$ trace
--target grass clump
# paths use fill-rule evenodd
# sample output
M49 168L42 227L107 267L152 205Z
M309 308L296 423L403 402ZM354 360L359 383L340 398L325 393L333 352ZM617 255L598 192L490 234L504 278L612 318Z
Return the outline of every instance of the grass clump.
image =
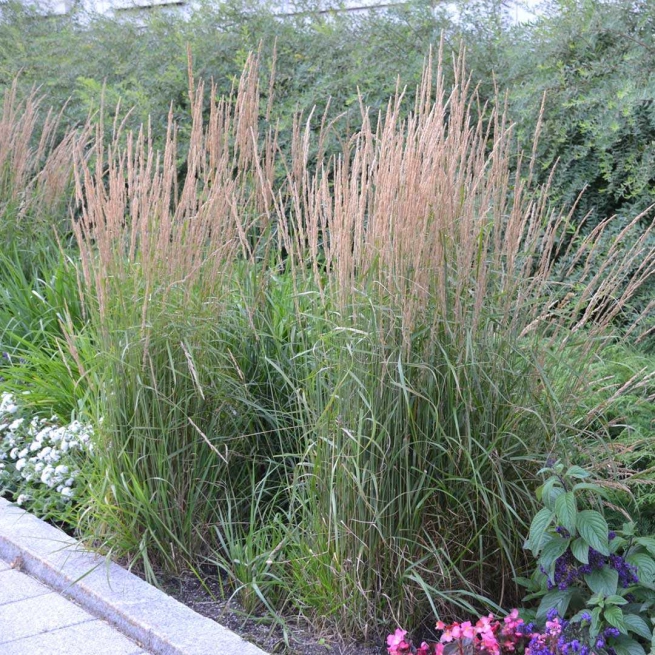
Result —
M90 150L79 145L75 157L79 219L74 222L95 342L104 376L97 388L98 432L85 527L112 552L140 560L152 577L159 566L178 568L205 558L221 566L248 607L291 611L353 636L370 637L391 617L401 625L417 625L428 615L513 604L517 597L510 576L521 568L524 533L533 510L534 472L548 454L570 454L596 441L575 405L587 388L587 365L603 347L611 322L654 270L648 230L626 250L621 248L639 218L615 238L600 265L594 258L606 241L604 223L584 238L548 206L547 189L532 189L533 160L512 174L512 127L496 109L481 111L461 60L455 65L455 86L447 89L440 66L426 65L413 110L405 116L401 91L374 120L363 107L362 124L335 156L322 155L328 127L313 144L308 117L295 120L290 156L283 155L260 95L257 58L251 58L232 96L205 100L202 84L191 90L193 120L187 152L179 152L175 122L170 118L163 152L157 152L148 127L133 135L117 129L110 145L100 127ZM180 180L176 164L182 155L187 168Z

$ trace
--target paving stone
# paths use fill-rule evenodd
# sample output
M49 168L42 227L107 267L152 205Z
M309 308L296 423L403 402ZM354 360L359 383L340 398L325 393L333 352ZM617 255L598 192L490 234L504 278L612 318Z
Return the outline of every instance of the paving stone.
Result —
M103 621L93 620L29 637L16 640L5 645L6 652L12 655L138 655L145 653L139 646L116 631ZM0 646L0 653L4 653L2 644Z
M4 651L1 645L14 640L39 634L72 625L94 620L93 617L71 602L56 594L45 596L39 596L11 603L0 605L0 653L6 652L6 647ZM46 597L48 602L43 602Z
M46 594L51 594L53 591L46 587L29 576L17 570L9 570L3 572L0 581L0 606L7 603L11 603L22 600Z
M0 558L8 562L20 557L24 571L51 588L60 601L66 602L60 594L77 602L89 612L84 620L82 610L69 624L81 623L99 618L106 619L120 632L142 645L133 655L140 655L149 652L165 655L207 655L217 653L248 655L267 655L264 651L217 623L196 613L113 563L86 551L75 541L58 529L42 521L0 498ZM11 640L63 627L67 623L37 627L31 632L27 630L19 634L13 625L21 616L3 616L1 610L30 603L26 600L0 606L0 645L9 638L4 635L4 620L12 625ZM29 609L23 615L30 616ZM0 646L0 655L5 652Z

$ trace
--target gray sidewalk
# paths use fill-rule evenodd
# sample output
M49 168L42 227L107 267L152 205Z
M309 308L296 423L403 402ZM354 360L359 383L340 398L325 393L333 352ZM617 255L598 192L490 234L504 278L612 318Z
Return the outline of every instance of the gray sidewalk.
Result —
M147 652L107 623L95 617L19 570L0 560L0 655L143 655Z
M73 539L58 529L40 520L0 497L0 655L142 655L148 653L155 655L268 655L263 651L217 623L196 613L117 565L86 551Z

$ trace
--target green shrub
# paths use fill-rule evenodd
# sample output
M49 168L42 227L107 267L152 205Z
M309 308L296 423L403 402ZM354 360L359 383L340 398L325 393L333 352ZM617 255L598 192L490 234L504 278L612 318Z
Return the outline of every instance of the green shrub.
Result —
M535 571L529 580L522 580L530 593L525 600L540 600L535 619L540 622L555 615L588 628L588 641L605 652L645 653L644 645L650 646L652 630L645 618L652 616L655 599L653 588L655 581L655 539L651 536L639 536L631 522L624 523L621 530L609 530L602 501L609 497L603 486L592 481L588 472L578 466L567 467L559 461L541 472L548 475L537 493L543 506L532 520L527 547L537 560Z

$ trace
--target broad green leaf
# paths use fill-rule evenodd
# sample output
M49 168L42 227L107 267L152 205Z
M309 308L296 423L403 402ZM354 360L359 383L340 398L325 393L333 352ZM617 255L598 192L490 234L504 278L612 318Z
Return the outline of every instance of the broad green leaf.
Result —
M640 583L651 585L655 582L655 562L652 557L644 553L637 553L628 556L626 559L629 563L637 566L639 579Z
M543 620L551 608L556 608L560 616L564 616L575 590L571 588L563 591L556 589L551 591L544 595L537 610L536 617L537 621Z
M577 530L579 535L594 549L604 555L609 555L608 532L608 527L605 518L598 512L594 510L584 510L577 513Z
M589 564L589 545L583 540L577 537L571 544L571 550L575 558L580 562L584 564Z
M601 611L602 611L600 607L597 607L592 610L591 615L592 618L590 628L590 635L593 639L599 634L601 622L600 621Z
M540 499L546 507L552 510L554 509L556 499L564 493L564 489L561 485L561 483L557 477L550 477L540 489Z
M555 501L555 513L559 524L566 528L572 536L575 536L576 530L576 525L577 509L575 496L573 492L567 492L558 496Z
M644 648L636 641L630 637L622 636L612 641L612 646L618 655L646 655Z
M652 640L652 633L650 628L644 619L635 614L624 614L623 618L625 624L629 630L642 637L648 640Z
M645 547L651 555L655 556L655 537L640 537L635 539L636 543L637 543Z
M622 610L618 607L614 606L606 607L603 613L604 620L612 626L617 628L622 634L627 634L627 627L624 621Z
M533 554L537 556L543 547L544 537L548 528L554 519L554 513L549 509L544 507L536 514L531 524L529 536L530 548Z
M623 532L625 536L633 536L634 534L635 526L634 522L627 522L623 524L622 528L622 532Z
M610 596L616 594L618 586L618 572L606 566L599 570L595 570L588 574L583 575L585 580L592 592L606 596Z
M587 603L589 606L593 606L597 605L604 604L605 595L601 593L595 593L588 599Z
M606 604L622 606L627 604L629 602L623 597L617 594L608 596L605 600Z
M566 473L566 477L574 478L579 479L584 479L590 477L590 473L585 470L579 466L574 465L569 468Z

